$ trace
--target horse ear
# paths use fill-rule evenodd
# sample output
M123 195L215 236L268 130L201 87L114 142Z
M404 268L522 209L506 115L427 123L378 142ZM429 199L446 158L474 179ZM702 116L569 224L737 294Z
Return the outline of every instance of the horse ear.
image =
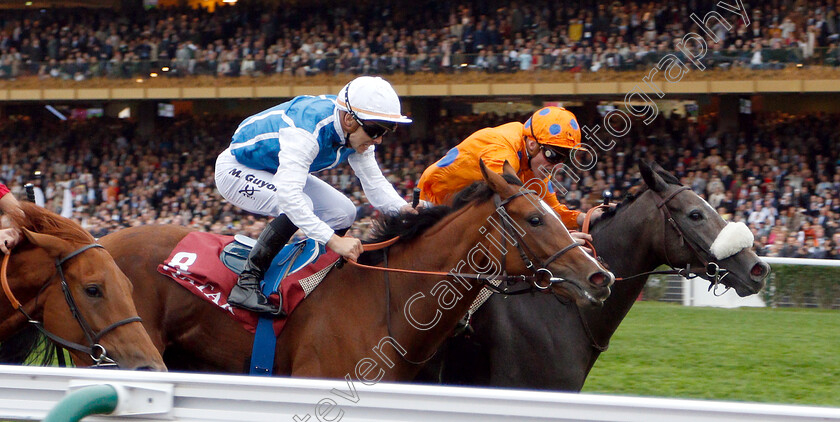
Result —
M50 256L57 258L71 253L74 249L72 244L64 240L54 236L40 233L33 232L25 228L24 227L21 231L30 243L47 251Z
M667 184L662 177L657 174L654 168L657 164L652 164L642 159L639 164L640 171L643 179L650 189L656 192L662 192L667 188Z
M501 176L492 171L485 165L483 160L480 160L480 167L483 177L485 181L492 190L497 193L502 194L508 188L508 184L506 180Z
M503 165L503 174L507 174L515 176L517 176L516 170L514 168L507 159L506 159Z

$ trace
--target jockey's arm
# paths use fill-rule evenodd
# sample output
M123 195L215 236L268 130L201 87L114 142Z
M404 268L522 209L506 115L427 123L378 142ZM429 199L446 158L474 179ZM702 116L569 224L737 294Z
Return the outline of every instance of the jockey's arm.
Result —
M319 149L317 141L314 137L301 134L281 137L281 150L278 155L279 166L272 180L277 189L279 208L306 236L315 240L325 245L334 234L334 230L326 223L319 219L307 205L307 201L303 193L310 166L317 156Z
M350 154L347 161L359 179L365 194L368 200L374 207L383 212L391 214L401 212L399 211L409 204L397 192L394 187L384 176L375 158L375 147L372 146L362 153Z
M4 215L0 223L0 227L7 227L5 228L0 228L0 251L7 254L20 241L21 233L17 228L10 225L8 218ZM0 210L3 214L16 213L21 213L20 206L18 202L14 196L4 184L0 183Z
M14 196L10 191L6 185L0 183L0 211L4 214L8 214L14 212L20 212L20 204Z

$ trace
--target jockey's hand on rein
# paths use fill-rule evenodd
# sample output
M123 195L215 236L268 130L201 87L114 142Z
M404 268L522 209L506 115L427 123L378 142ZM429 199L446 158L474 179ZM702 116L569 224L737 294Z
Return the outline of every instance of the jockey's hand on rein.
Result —
M348 236L346 237L340 237L334 234L327 243L326 246L333 250L346 259L356 261L363 250L362 244L360 240L356 238Z
M570 230L570 234L573 240L577 243L581 245L581 249L590 254L592 253L591 249L585 246L585 241L591 242L593 238L589 234L578 231Z

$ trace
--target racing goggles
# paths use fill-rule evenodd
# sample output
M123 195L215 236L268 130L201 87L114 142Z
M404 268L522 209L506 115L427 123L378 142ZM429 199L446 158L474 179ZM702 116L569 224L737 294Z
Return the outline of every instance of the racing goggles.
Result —
M374 140L388 133L392 133L396 130L397 124L387 125L386 122L372 121L368 121L366 122L359 119L354 115L354 119L358 122L364 131L370 138Z
M563 164L566 160L566 155L563 150L542 144L540 144L540 148L544 155L547 161L553 164Z

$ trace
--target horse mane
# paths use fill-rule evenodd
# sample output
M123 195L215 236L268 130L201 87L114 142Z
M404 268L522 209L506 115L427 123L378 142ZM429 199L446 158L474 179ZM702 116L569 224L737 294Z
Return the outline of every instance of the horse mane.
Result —
M410 213L406 214L385 215L375 219L372 233L364 243L376 243L386 241L399 236L399 243L408 241L417 237L436 224L446 216L470 204L489 200L495 192L483 181L477 181L466 187L455 195L452 206L440 206L419 209L417 214ZM383 251L364 252L359 258L359 262L368 265L375 265L383 260ZM510 184L522 186L522 182L514 175L503 174L502 177Z
M64 353L64 351L59 349L32 324L27 324L25 328L9 337L4 340L0 345L0 364L14 364L18 365L29 364L40 366L48 366L55 363L56 353Z
M623 199L616 207L606 209L600 217L592 223L590 229L593 229L601 223L608 221L612 218L619 212L635 201L640 196L650 189L643 181L628 190ZM658 169L654 172L662 177L666 183L674 185L682 186L682 184L677 177L663 169Z
M25 228L33 232L50 235L74 243L85 244L89 244L95 241L94 237L77 223L67 218L63 217L33 203L27 202L21 202L20 207L24 214L11 213L7 214L18 227Z

